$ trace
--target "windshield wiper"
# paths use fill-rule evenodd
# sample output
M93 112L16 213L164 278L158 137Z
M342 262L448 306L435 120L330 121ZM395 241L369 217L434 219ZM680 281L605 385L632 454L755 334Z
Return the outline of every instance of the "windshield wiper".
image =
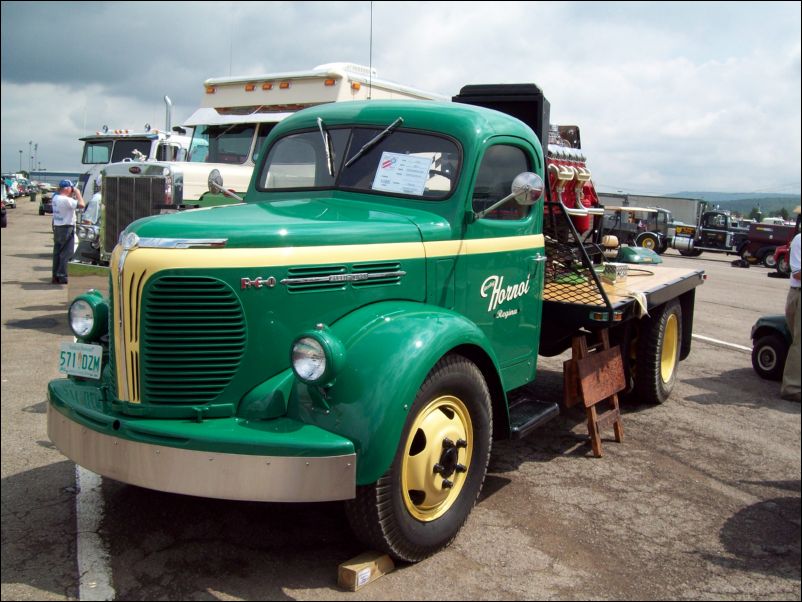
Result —
M331 144L331 138L328 131L325 127L322 118L318 117L317 120L319 130L323 139L326 155L326 162L328 171L330 176L334 178L334 169L333 150Z
M393 131L403 124L403 118L399 117L383 131L365 144L345 165L344 168L347 168L355 162L385 138L390 135Z

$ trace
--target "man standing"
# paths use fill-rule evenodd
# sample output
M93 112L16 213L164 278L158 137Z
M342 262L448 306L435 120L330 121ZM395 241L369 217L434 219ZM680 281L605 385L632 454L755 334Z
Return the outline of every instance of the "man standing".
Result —
M793 401L800 402L802 393L800 359L800 347L802 340L800 333L800 324L802 320L802 314L800 306L800 234L799 231L792 240L789 251L790 267L791 271L790 286L786 303L786 319L793 338L788 353L784 369L781 393L781 398Z
M74 235L76 219L75 212L77 208L84 208L85 204L80 191L76 189L71 181L64 179L59 184L59 189L52 199L53 213L53 223L54 241L51 284L64 284L68 283L67 272L67 263L74 253Z

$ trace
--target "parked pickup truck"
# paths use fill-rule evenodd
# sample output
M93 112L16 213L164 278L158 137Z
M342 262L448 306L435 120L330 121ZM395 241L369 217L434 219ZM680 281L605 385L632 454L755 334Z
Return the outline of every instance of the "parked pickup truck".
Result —
M60 369L68 375L48 384L48 436L69 459L108 478L152 489L213 498L279 502L345 500L349 523L365 544L407 561L418 561L449 545L465 522L482 488L494 438L521 437L560 413L557 403L530 400L522 388L535 382L538 353L553 355L570 348L574 334L605 329L619 347L633 395L645 402L664 402L673 390L679 363L690 353L695 289L703 280L703 271L653 266L642 275L605 284L575 232L565 211L545 211L551 192L544 196L546 165L541 140L527 124L500 112L453 102L375 100L322 105L290 115L271 130L242 203L143 218L126 227L112 256L110 298L93 291L81 295L69 306L69 323L79 342L62 344ZM537 132L548 136L547 113Z

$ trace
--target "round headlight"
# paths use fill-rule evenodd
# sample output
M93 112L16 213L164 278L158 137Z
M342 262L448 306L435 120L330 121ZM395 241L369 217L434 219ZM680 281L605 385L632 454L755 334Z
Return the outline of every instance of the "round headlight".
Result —
M92 308L88 302L82 299L78 299L70 305L69 314L69 320L70 326L73 332L77 337L82 338L86 337L93 330L95 322L94 313Z
M292 348L292 366L294 371L299 378L305 382L314 382L320 379L326 371L326 354L320 342L310 337L302 337L295 342Z
M345 366L346 358L346 352L345 347L341 340L326 327L320 323L313 331L302 332L295 340L291 348L290 356L292 369L297 377L304 383L324 387L331 386L337 376Z
M87 342L99 339L105 335L108 329L108 305L102 294L95 290L90 290L78 296L71 304L68 311L68 319L69 325L75 336Z

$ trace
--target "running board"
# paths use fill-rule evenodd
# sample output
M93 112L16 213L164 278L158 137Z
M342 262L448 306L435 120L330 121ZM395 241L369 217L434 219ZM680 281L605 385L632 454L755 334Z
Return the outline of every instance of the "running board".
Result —
M556 403L539 401L523 398L515 403L509 410L511 439L521 439L540 426L559 416L559 407Z

